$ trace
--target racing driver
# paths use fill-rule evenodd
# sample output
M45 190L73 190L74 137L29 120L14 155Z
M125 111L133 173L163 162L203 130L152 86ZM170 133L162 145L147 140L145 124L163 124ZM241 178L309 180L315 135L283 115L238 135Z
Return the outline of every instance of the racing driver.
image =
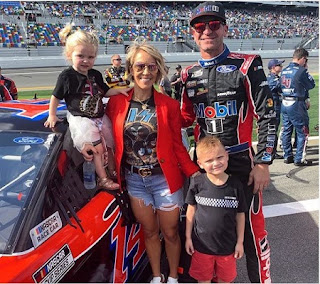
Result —
M196 118L196 125L194 131L195 141L206 135L217 135L226 147L229 153L229 165L227 173L238 177L244 185L248 208L246 215L246 224L244 245L247 261L247 268L250 281L264 283L271 282L270 271L270 250L265 229L264 218L262 210L262 192L268 185L270 180L269 167L274 157L277 138L275 127L275 115L272 96L264 73L260 56L234 53L230 52L222 39L227 35L228 29L223 5L218 2L206 2L198 5L192 13L190 23L194 40L200 49L201 59L195 64L186 68L182 73L183 90L182 105L183 127L191 126ZM258 142L256 154L251 146L253 123L254 117L257 121L258 133ZM211 206L224 206L218 204Z

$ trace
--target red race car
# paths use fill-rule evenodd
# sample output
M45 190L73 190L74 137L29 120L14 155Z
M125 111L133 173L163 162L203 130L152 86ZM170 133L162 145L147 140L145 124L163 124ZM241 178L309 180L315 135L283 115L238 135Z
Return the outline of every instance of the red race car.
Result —
M72 146L66 123L62 123L53 131L42 126L48 114L49 100L32 100L8 101L0 103L0 272L0 283L45 282L49 283L60 282L146 282L152 278L146 255L142 231L140 225L135 223L127 224L123 216L126 208L126 200L120 193L112 194L98 188L94 190L86 190L83 185L82 168L83 158ZM58 115L65 115L65 105L63 102L58 108Z

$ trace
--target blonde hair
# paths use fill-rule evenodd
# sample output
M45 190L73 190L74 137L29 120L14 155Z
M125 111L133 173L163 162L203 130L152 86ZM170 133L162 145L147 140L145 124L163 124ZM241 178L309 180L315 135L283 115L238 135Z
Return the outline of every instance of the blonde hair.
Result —
M158 49L151 45L146 42L146 40L142 40L138 38L134 41L132 45L128 48L126 58L126 69L128 73L128 79L132 81L134 80L130 71L131 67L133 66L135 57L138 52L142 50L143 51L147 53L154 58L155 61L158 68L158 71L156 79L156 83L160 82L163 76L166 76L164 59L160 52L159 53Z
M69 60L71 59L71 55L74 50L75 47L79 45L93 45L95 49L97 54L98 51L99 41L95 33L93 32L89 32L79 29L75 31L72 30L72 26L71 24L67 24L59 33L59 35L61 42L65 44L64 51L64 56Z
M197 155L204 153L209 152L213 149L220 147L226 148L224 146L220 139L216 136L205 136L198 141L196 145L196 151Z

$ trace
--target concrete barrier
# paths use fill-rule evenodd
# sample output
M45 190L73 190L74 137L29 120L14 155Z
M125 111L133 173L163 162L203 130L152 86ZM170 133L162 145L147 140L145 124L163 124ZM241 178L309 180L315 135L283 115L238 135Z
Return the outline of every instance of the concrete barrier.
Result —
M47 56L13 57L0 57L1 67L4 69L27 68L48 67L61 67L70 65L66 61L62 55L60 56ZM200 57L199 52L190 52L186 53L162 53L167 63L184 62L193 62L197 61ZM258 54L263 58L288 58L292 57L294 50L272 50L260 51L256 50L254 51L242 51L239 53ZM111 55L98 55L96 60L95 65L106 65L106 63L111 61ZM319 57L319 50L309 50L309 57ZM119 54L124 58L126 54Z

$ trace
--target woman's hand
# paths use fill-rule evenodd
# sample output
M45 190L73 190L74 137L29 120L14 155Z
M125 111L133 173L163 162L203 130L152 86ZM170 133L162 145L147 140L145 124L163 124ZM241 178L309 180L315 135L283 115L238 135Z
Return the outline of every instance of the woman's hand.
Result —
M93 159L93 154L97 154L98 152L94 146L90 144L85 144L81 151L81 153L86 161L92 161Z

